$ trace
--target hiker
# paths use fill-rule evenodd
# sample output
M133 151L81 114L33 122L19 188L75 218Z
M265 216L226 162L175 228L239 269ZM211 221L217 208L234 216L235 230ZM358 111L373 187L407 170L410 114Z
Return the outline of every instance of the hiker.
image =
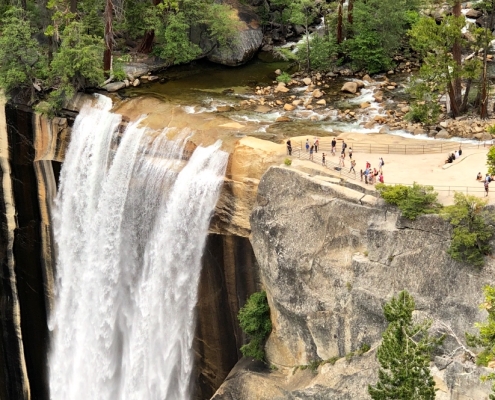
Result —
M326 165L326 158L325 153L322 153L322 165Z
M483 179L482 176L481 172L480 171L477 175L476 179L477 181L481 181Z
M316 137L314 141L314 145L315 153L319 152L318 151L319 143L319 139L317 138Z
M340 157L339 164L340 166L345 167L345 153L342 153Z
M379 160L379 171L382 172L382 168L384 164L384 161L382 157L380 157Z
M454 154L455 159L458 159L459 157L460 156L458 151L456 150Z
M364 173L365 183L366 184L368 184L368 169L365 169Z
M291 139L287 140L286 145L287 143L287 147L288 155L291 156L292 151L291 140L289 140Z
M352 157L353 151L351 147L349 149L349 157L352 161Z
M379 177L379 182L382 183L384 183L384 179L383 174L381 171Z
M374 168L373 175L373 183L376 183L379 172L375 169L377 168Z
M312 145L309 152L309 160L313 160L314 145Z
M488 196L489 190L489 181L485 180L484 184L485 192L485 197Z
M309 143L309 139L306 139L306 145L305 143L306 151L307 152L308 152L310 147Z
M463 155L462 154L462 151L461 146L460 144L458 152L459 156Z
M371 163L370 165L369 161L366 161L366 169L367 169L371 167Z
M360 173L361 183L363 180L363 174L364 176L363 171L361 168Z
M351 166L349 172L349 174L352 170L353 171L355 175L356 173L355 168L356 162L355 160L351 160ZM361 179L362 181L362 178Z
M486 182L490 183L491 181L491 176L490 178L489 174L486 174L485 181Z
M331 144L331 148L332 146L331 151L333 156L335 156L336 152L336 140L337 139L333 138Z
M345 151L347 147L347 144L345 142L344 140L342 143L342 152L340 153L345 154Z

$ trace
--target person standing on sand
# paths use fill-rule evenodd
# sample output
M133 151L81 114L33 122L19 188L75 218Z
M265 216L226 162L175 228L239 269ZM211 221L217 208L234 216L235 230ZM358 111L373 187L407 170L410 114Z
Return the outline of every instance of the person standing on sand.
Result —
M306 145L305 143L306 151L307 152L308 152L310 147L309 143L309 139L306 139Z
M309 152L309 160L311 160L312 162L313 159L314 145L312 145Z
M384 183L384 179L383 174L381 171L379 177L379 182L382 183Z
M356 173L355 168L356 162L355 160L351 160L351 166L349 172L349 174L352 170L353 171L355 175ZM362 181L362 176L361 179Z
M352 160L353 151L351 147L349 149L349 158Z
M342 149L341 153L344 154L345 154L345 151L347 147L347 145L344 140L342 143Z
M333 138L331 144L331 151L332 155L334 155L335 157L336 151L336 140L337 139Z
M287 140L286 145L287 143L287 151L289 156L291 156L292 151L291 140L289 140L291 139Z
M489 192L489 181L487 180L485 180L484 185L485 193L485 197L487 197Z
M314 141L314 145L315 153L319 152L318 151L319 143L319 139L316 137Z
M339 164L341 167L345 167L345 153L342 153L339 160Z
M326 165L326 158L325 153L322 153L322 165Z
M383 158L381 156L379 159L379 171L382 172L382 168L384 164Z

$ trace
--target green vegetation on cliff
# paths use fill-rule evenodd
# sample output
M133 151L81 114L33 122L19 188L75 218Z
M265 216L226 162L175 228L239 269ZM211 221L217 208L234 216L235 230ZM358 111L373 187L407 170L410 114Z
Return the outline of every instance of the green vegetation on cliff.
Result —
M425 321L419 324L413 323L412 315L415 308L415 301L407 291L403 291L384 305L383 310L388 326L383 335L382 342L377 351L377 358L380 364L379 377L377 384L368 386L368 392L373 400L433 400L435 396L435 384L429 369L430 357L433 349L441 341L428 336L428 330L432 321Z
M441 207L437 200L438 194L432 186L421 185L414 182L412 186L400 185L395 185L377 184L376 188L384 200L389 204L396 205L401 211L403 216L414 221L418 216L424 214L433 214L438 212Z
M265 360L264 344L272 329L272 324L270 318L270 311L265 291L260 291L252 294L249 298L244 306L240 310L238 316L240 326L243 331L249 337L249 343L242 346L240 350L244 356L253 358L259 360Z
M451 243L448 252L453 259L460 261L466 262L475 266L482 266L484 263L484 257L492 252L490 242L494 234L493 226L489 223L492 219L486 208L487 201L475 196L459 193L455 193L455 201L454 205L448 206L443 209L441 214L445 219L449 221L453 228Z
M483 323L476 323L475 327L479 329L479 335L473 335L466 333L466 338L468 345L474 347L482 349L478 355L476 360L478 365L488 366L489 363L495 361L495 287L488 285L483 288L485 300L479 307L487 311L488 315L487 321ZM488 380L495 381L495 374L491 373L482 377L482 380ZM490 400L495 400L495 383L492 384L492 394L489 396Z

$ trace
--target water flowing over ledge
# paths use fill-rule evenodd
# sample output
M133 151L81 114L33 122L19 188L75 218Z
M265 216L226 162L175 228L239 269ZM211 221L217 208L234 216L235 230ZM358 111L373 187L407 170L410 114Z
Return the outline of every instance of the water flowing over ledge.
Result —
M108 103L93 108L84 107L77 118L61 175L54 222L58 252L56 302L50 325L52 336L50 360L50 397L55 400L70 399L164 399L185 400L190 398L190 376L193 365L192 346L200 264L209 224L224 177L228 155L220 149L220 142L206 148L198 147L187 162L182 159L188 133L184 132L177 141L168 140L165 133L153 136L137 122L130 123L122 135L117 132L122 117L109 112Z

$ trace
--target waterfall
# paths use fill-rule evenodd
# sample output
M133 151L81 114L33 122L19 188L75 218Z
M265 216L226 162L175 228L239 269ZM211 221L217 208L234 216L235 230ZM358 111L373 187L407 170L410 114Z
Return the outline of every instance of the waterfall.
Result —
M220 150L220 142L208 147L198 147L187 162L182 158L188 133L184 132L174 141L167 139L166 132L156 135L139 126L140 120L129 124L122 135L118 131L121 117L109 111L110 106L101 99L98 107L84 106L74 124L71 140L61 174L54 223L58 252L55 311L48 321L52 336L49 364L51 400L110 400L119 399L154 400L187 400L191 398L190 377L193 365L192 342L194 334L194 315L202 254L212 213L219 195L227 162L227 154Z

